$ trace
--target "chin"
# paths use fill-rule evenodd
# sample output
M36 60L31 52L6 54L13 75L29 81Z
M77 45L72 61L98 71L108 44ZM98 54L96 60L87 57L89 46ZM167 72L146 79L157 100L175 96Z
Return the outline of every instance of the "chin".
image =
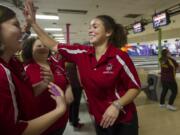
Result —
M96 44L97 42L93 40L90 40L91 45L92 44Z

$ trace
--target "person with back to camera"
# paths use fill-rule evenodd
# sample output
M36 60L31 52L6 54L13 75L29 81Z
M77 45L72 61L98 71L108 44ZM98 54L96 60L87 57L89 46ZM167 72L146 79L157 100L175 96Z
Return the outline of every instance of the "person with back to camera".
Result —
M126 36L123 27L120 25L116 24L113 18L109 16L105 15L101 15L94 18L90 23L89 33L90 39L90 43L94 46L72 45L59 44L48 36L40 27L36 22L35 17L35 13L33 3L31 0L26 0L25 12L26 12L25 16L27 20L31 25L34 30L38 35L40 39L45 45L54 49L59 51L58 52L70 62L74 62L78 68L82 84L86 94L90 114L91 114L95 121L94 122L97 135L138 135L138 120L137 113L135 105L133 101L140 91L140 82L135 68L130 58L126 52L122 52L119 48L126 43Z
M69 97L69 93L71 93L71 88L67 81L65 67L65 61L61 58L57 58L51 54L51 50L42 44L42 42L37 38L28 38L23 44L22 55L25 65L26 63L25 70L27 75L33 88L33 92L36 97L36 103L38 106L38 111L36 115L36 117L44 114L54 109L55 107L55 103L53 99L51 99L50 94L48 91L48 86L49 82L53 82L57 85L64 91L66 99L67 104L70 104L72 101L72 94ZM59 134L57 135L62 135L65 129L68 119L68 108L66 112L61 118L60 118L49 128L44 133L43 131L43 135L54 135ZM43 79L41 76L41 72L44 71L44 75Z
M171 90L171 96L169 98L168 105L166 107L170 110L175 111L178 109L173 105L175 100L175 99L177 95L177 85L175 77L176 73L176 71L179 67L178 63L172 58L170 53L168 49L163 49L161 53L160 63L161 67L161 78L162 88L162 92L160 98L160 107L165 107L165 97L166 97L168 90Z
M66 105L63 92L59 87L52 83L49 84L49 88L51 93L52 93L51 97L56 101L56 108L49 112L39 117L32 119L32 113L35 111L33 107L34 106L33 101L34 99L32 95L31 89L32 89L28 83L28 79L25 75L24 69L22 64L14 57L15 52L21 49L21 45L22 41L21 40L22 34L19 22L16 17L16 13L9 8L3 5L0 5L0 75L1 73L0 80L0 133L3 135L39 135L49 127L59 118L63 115L66 109ZM55 88L60 95L55 96L51 88Z

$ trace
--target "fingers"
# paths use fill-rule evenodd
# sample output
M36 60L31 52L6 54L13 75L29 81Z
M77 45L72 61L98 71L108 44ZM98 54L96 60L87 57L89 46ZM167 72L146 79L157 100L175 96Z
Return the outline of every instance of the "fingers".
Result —
M26 0L25 3L25 8L28 14L26 15L29 15L33 18L35 18L36 11L32 0Z
M110 125L111 126L115 123L116 119L116 118L112 119L111 118Z
M54 95L50 95L53 100L56 100L56 97Z
M48 72L52 74L51 70L47 68L43 67L40 67L40 70L44 72Z
M112 105L108 107L104 114L100 123L100 126L104 128L107 128L113 125L118 117L119 115L119 109L118 111L115 107L114 109L114 105L113 107Z
M51 82L50 82L48 86L49 90L50 88L50 93L54 94L53 93L51 90L52 87L55 87L58 91L59 93L60 91L60 95L63 96L64 96L64 93L60 87L55 84Z
M32 0L26 0L26 5L30 14L33 15L34 7Z
M41 71L40 73L43 78L45 77L52 78L53 76L53 74L51 72L47 71Z
M116 120L116 118L115 117L107 116L108 117L104 117L100 124L100 126L104 127L102 128L107 128L113 125Z
M50 69L45 68L41 67L41 73L40 71L41 77L42 79L50 81L53 81L53 76L54 78L53 74Z

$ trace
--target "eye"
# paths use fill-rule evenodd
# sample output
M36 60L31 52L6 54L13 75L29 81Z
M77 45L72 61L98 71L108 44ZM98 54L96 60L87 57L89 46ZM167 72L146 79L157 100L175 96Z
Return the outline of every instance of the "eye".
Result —
M37 45L37 47L41 47L41 45Z
M94 26L92 27L96 29L97 27L98 26Z
M20 24L18 23L16 23L12 24L18 28L20 28Z

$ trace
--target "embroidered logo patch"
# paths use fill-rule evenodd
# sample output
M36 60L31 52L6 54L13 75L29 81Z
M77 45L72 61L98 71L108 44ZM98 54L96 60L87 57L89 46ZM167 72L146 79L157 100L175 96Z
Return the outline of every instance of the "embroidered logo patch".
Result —
M106 66L105 71L104 70L103 74L113 74L114 73L113 70L113 65L110 63L109 62Z

